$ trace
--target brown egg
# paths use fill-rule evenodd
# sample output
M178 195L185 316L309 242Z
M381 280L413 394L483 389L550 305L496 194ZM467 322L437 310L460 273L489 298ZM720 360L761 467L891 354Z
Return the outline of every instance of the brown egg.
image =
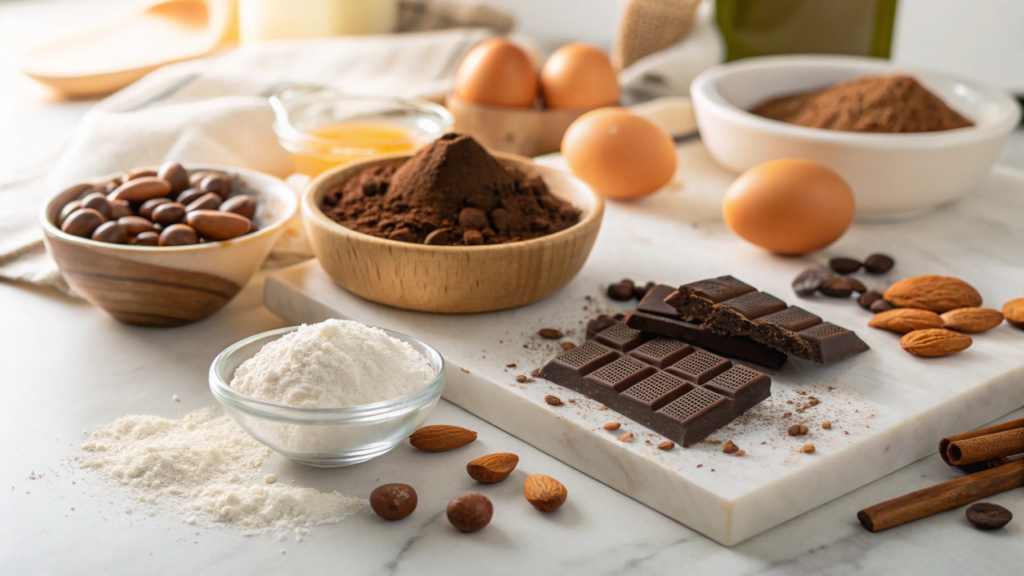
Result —
M634 199L653 193L671 180L676 170L676 157L674 143L668 135L654 124L621 108L603 108L586 113L570 125L562 140L561 150L573 172L603 196L619 199Z
M600 49L584 43L572 43L562 47L553 53L542 68L540 76L541 89L548 108L567 109L594 108L619 104L620 92L617 76L608 57Z
M855 217L855 202L851 189L841 177L833 171L815 162L801 159L782 159L764 163L741 174L729 187L723 203L723 216L727 225L742 238L758 246L779 254L797 255L823 248L834 242L847 230Z
M534 104L537 94L537 72L534 65L522 49L505 39L495 38L480 43L469 52L462 61L455 76L454 89L455 96L464 101L493 106L505 107L528 108Z

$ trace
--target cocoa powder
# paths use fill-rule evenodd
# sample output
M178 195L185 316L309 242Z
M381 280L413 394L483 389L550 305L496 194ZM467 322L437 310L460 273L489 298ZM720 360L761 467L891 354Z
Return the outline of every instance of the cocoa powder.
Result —
M753 108L752 113L764 117L802 126L842 131L889 133L906 133L940 131L972 126L973 124L951 108L911 77L904 75L888 76L868 76L840 83L824 90L772 99Z
M321 207L328 216L345 227L374 236L400 241L436 245L466 245L499 244L536 238L567 229L579 220L579 211L570 204L553 196L540 176L527 174L510 167L504 167L470 136L461 134L447 134L402 163L369 168L359 173L342 186L328 192Z

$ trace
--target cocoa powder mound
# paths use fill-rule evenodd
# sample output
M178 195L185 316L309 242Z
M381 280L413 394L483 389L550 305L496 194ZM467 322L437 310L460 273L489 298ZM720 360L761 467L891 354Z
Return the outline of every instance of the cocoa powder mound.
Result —
M973 124L947 105L913 78L905 75L888 76L868 76L840 83L824 90L772 99L753 108L752 113L764 117L802 126L842 131L885 133L908 133L941 131L972 126Z
M566 229L578 221L580 212L570 204L553 196L541 177L503 166L470 136L455 133L445 135L403 163L369 168L359 173L343 185L328 192L321 207L328 216L345 227L374 236L400 241L436 245L474 245L507 243L540 237Z

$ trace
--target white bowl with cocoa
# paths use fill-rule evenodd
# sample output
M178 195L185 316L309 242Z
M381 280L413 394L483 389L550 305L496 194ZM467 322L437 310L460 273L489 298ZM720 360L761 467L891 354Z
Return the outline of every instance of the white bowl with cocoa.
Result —
M253 170L216 165L190 164L168 172L169 163L162 167L143 167L90 180L61 191L42 207L40 218L47 250L57 263L65 280L75 292L124 323L152 326L176 326L203 319L226 305L255 274L298 207L296 195L281 179Z
M753 58L712 68L698 76L690 87L701 137L713 157L725 167L738 173L773 159L802 158L816 161L836 171L853 189L859 219L902 219L914 217L969 193L983 179L997 159L1007 136L1020 121L1020 107L1014 99L996 89L948 74L866 58L821 55L817 56L780 56ZM831 100L818 100L811 109L803 105L796 115L780 121L751 111L775 99L821 91L860 77L910 76L919 86L906 82L871 86L875 93L846 94L848 100L860 100L856 106L843 109L833 92ZM953 120L961 115L969 125Z

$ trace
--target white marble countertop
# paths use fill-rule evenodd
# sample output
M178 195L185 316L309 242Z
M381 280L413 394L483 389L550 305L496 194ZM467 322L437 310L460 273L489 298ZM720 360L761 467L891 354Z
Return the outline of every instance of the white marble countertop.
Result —
M199 324L167 331L122 326L95 308L50 292L0 283L0 390L4 391L0 421L0 574L223 574L246 573L443 574L686 573L753 574L827 573L834 574L1018 574L1024 559L1024 490L1015 490L987 499L1009 508L1019 517L1001 532L985 533L972 528L958 509L878 534L867 533L854 519L857 509L958 476L935 454L732 548L725 548L601 484L456 407L442 401L429 423L451 423L478 431L479 441L461 451L427 456L405 446L367 464L340 470L311 469L275 458L270 463L280 479L361 496L383 481L402 481L420 490L420 509L404 522L386 523L369 514L350 518L337 525L316 528L301 541L241 536L230 530L196 530L171 517L127 515L131 502L94 481L72 461L87 430L133 412L174 417L213 403L205 376L211 360L224 347L246 336L285 325L261 305L262 285L254 281L226 310ZM0 122L5 138L0 145L0 176L10 174L52 152L46 146L69 131L88 103L41 103L37 86L9 83ZM521 482L482 486L469 479L463 467L470 458L499 450L519 454L523 467L555 476L569 488L569 502L554 515L544 515L527 506L519 493ZM488 528L471 536L457 533L442 514L451 493L472 490L485 492L495 502L495 519ZM24 30L24 18L29 2L9 2L0 13L0 31ZM1024 169L1024 132L1013 134L1001 162ZM11 61L3 59L0 77L9 78ZM73 15L63 10L58 18L69 24ZM12 109L12 90L24 107ZM4 34L0 46L10 48L11 34ZM69 6L73 3L51 1L39 4ZM1024 418L1023 409L1006 418Z

